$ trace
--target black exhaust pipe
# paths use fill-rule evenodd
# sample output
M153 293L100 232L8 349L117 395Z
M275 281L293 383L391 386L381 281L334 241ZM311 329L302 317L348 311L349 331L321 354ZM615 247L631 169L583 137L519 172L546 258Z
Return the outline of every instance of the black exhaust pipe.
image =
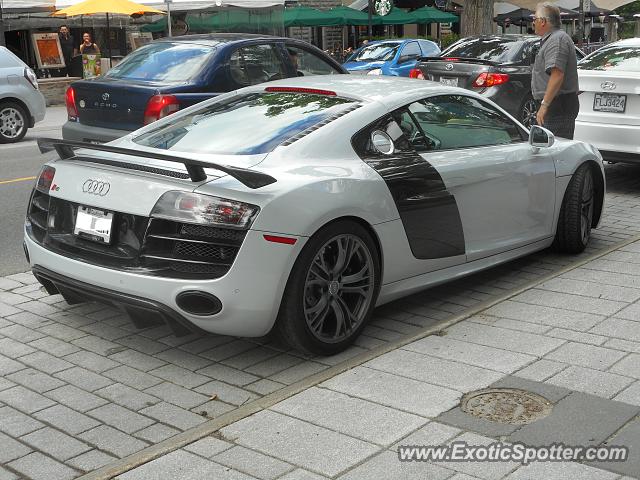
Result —
M215 296L205 292L193 290L182 292L176 296L176 304L184 311L190 314L200 316L209 316L214 315L220 312L222 308L221 301Z

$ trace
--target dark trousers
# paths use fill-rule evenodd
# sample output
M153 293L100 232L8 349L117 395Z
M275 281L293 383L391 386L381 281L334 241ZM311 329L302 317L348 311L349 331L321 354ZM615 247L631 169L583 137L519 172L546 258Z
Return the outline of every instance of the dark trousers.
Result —
M577 93L571 93L556 96L549 107L544 122L543 127L551 131L555 136L564 138L573 139L575 127L575 121L579 111L579 101ZM538 109L541 103L537 100Z

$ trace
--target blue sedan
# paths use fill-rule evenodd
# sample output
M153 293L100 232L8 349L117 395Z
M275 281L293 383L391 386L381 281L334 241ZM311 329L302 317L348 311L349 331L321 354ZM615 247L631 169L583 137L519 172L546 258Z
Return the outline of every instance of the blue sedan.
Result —
M387 40L371 42L357 50L351 55L343 65L350 73L355 74L386 75L408 77L411 70L416 67L419 58L426 56L435 56L439 54L440 50L439 46L432 41L419 39L406 39L402 40Z

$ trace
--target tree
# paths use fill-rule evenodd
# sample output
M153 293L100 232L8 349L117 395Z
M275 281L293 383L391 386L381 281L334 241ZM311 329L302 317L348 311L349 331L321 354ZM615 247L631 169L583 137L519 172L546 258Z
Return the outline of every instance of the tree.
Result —
M467 36L493 33L493 12L494 0L465 0L461 20L461 36Z

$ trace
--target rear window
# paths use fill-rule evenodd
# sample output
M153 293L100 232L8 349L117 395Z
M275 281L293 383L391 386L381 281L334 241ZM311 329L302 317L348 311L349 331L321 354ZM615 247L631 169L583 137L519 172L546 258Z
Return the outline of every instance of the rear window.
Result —
M640 72L640 47L630 47L616 46L614 47L605 47L584 58L578 65L578 69L591 70L600 70L623 71Z
M473 38L471 39L464 39L454 44L440 54L442 56L474 58L501 63L512 61L520 58L519 53L523 46L523 41L504 38Z
M297 134L326 120L330 117L344 113L357 105L355 100L326 95L272 92L247 94L224 101L211 104L185 116L177 117L175 121L152 130L134 139L140 145L161 149L185 152L249 155L267 153Z
M350 61L389 61L394 58L401 44L397 42L383 42L363 47Z
M109 71L105 76L111 78L130 80L136 80L159 81L169 83L181 83L189 80L200 72L203 66L214 53L215 47L205 45L191 44L184 42L159 42L144 46L136 50L126 57L116 66Z

